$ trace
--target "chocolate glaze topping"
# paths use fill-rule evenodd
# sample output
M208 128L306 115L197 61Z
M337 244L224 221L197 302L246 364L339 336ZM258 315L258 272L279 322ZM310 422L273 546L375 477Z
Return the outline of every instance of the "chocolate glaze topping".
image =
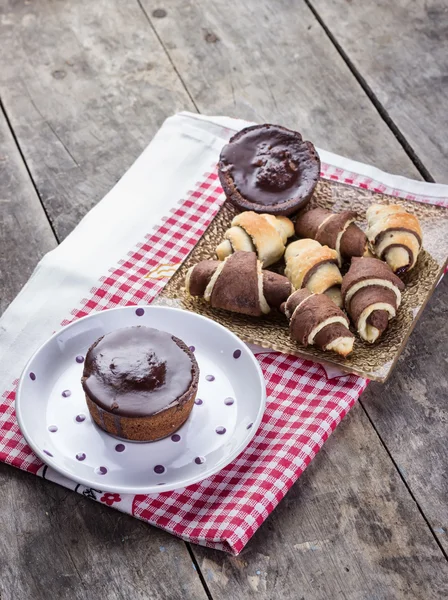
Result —
M235 135L223 149L220 156L220 171L224 174L230 174L235 187L244 199L255 205L273 206L287 202L292 199L307 196L314 187L319 175L320 163L311 144L304 141L299 133L274 125L264 125L247 128Z
M86 357L82 381L83 388L88 397L100 407L116 415L128 417L143 417L159 412L175 402L182 402L182 397L188 390L197 374L197 367L194 357L182 341L166 332L146 327L129 327L114 331L100 338L89 350Z

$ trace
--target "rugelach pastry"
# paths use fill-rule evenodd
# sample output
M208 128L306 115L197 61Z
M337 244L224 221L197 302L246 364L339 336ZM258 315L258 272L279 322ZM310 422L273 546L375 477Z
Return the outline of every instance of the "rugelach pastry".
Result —
M324 293L338 306L342 307L342 301L340 288L342 281L342 277L338 265L338 256L336 251L326 246L322 246L317 241L309 239L303 239L292 243L288 245L285 254L285 260L286 264L285 273L295 290L296 289L307 288L310 292L319 294Z
M360 258L354 257L350 267L342 282L342 296L345 308L362 339L370 343L376 342L386 329L390 319L394 318L401 301L401 293L405 287L403 282L395 275L387 264L378 259L364 257Z
M380 259L386 261L394 273L401 275L415 267L418 255L422 247L422 231L417 217L407 212L399 205L372 205L366 212L368 225L367 236L375 255Z
M299 214L295 224L295 232L299 237L312 239L337 251L338 259L338 263L341 268L344 261L348 261L354 256L370 256L366 234L354 223L357 217L356 213L352 211L344 211L340 213L334 213L322 208L316 208Z
M301 134L277 125L265 124L248 127L235 134L221 151L218 169L221 184L228 199L241 210L251 210L256 212L287 216L295 213L310 200L320 175L320 159L312 143L303 140Z
M292 338L304 347L311 345L326 351L333 351L344 357L353 352L354 336L349 329L349 321L345 314L324 294L312 294L305 288L295 291L287 300L283 309L290 323L290 333Z
M194 355L182 340L164 331L142 326L118 329L99 338L88 350L81 380L90 414L97 425L108 433L121 438L137 441L154 441L172 434L186 421L192 410L198 387L199 368Z
M283 256L288 237L294 235L294 225L287 217L264 214L258 214L252 211L246 211L236 216L232 221L231 226L225 233L223 242L217 247L216 252L219 260L223 260L236 251L243 251L256 252L259 259L265 267L275 263Z
M291 285L287 278L276 273L262 270L261 263L254 252L236 252L221 262L212 260L199 262L188 270L185 282L186 291L192 296L204 298L212 307L257 317L270 312L271 308L280 308L292 291Z

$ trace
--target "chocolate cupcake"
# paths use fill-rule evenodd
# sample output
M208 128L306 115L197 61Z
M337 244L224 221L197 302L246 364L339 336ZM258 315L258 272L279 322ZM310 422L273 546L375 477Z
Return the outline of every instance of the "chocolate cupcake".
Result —
M183 341L166 332L151 328L139 326L119 329L99 338L88 350L81 380L90 414L97 425L106 432L125 439L137 441L154 441L172 434L186 421L193 407L198 387L199 367L193 354Z
M288 216L303 208L311 198L320 174L320 159L312 143L303 140L301 134L277 125L264 124L245 128L232 137L227 145L222 149L218 166L220 181L227 198L241 210L250 210L260 213Z

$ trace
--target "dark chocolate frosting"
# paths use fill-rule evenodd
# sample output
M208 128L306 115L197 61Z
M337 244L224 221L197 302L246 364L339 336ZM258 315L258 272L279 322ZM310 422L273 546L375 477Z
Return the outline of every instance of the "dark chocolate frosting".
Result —
M220 177L227 195L233 198L226 186L226 176L230 176L233 182L233 186L248 204L259 205L267 208L288 203L292 200L308 199L312 192L319 176L320 162L312 144L303 140L299 133L279 126L266 124L247 128L235 135L223 149L220 156Z
M86 395L101 408L114 414L127 417L144 417L162 411L171 405L182 401L182 397L188 390L197 374L197 364L191 353L182 341L168 333L147 327L138 326L119 329L104 336L95 342L86 355L82 384Z

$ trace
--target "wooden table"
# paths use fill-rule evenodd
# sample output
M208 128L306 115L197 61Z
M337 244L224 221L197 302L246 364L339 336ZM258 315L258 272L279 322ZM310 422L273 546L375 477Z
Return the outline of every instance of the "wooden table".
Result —
M0 231L1 311L14 298L41 257L63 239L116 182L144 148L166 117L182 109L280 123L298 129L318 146L412 178L448 183L448 113L447 106L448 6L445 0L304 0L4 0L0 4L1 49L0 56ZM304 474L238 558L189 544L34 476L0 464L0 599L14 599L243 599L448 599L448 458L447 277L428 306L388 384L371 385Z

